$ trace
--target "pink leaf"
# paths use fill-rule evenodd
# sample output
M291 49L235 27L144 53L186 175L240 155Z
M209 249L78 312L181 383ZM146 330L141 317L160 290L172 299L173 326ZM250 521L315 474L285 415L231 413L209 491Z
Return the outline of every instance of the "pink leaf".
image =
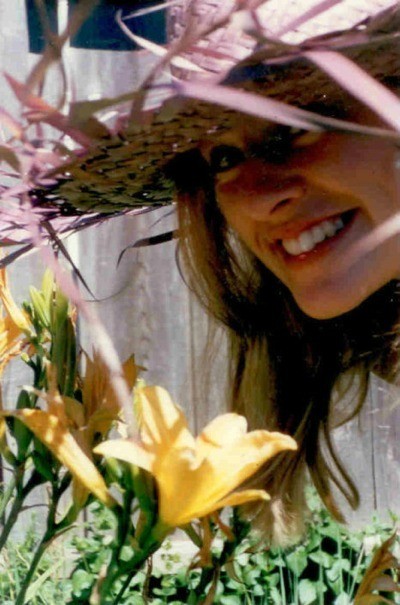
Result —
M6 73L4 75L11 87L18 100L25 106L37 111L49 113L58 111L48 104L41 98L33 94L27 85L19 82L10 75Z
M8 146L4 145L0 145L0 162L3 161L7 162L13 169L19 172L20 168L20 163L17 154Z
M215 84L206 84L202 82L193 82L175 81L173 85L179 95L200 100L225 107L239 112L284 124L313 131L332 130L378 136L398 142L400 138L398 134L386 129L366 126L351 122L327 117L249 92Z
M16 138L20 139L22 135L23 131L22 126L4 109L0 107L0 122L4 124Z
M75 128L70 125L67 117L51 106L40 97L33 94L27 85L20 83L8 74L4 74L6 78L18 99L23 105L28 107L35 112L27 115L28 119L37 122L44 122L56 128L69 136L84 147L88 147L93 144L93 140L86 135L83 131Z
M398 97L348 58L338 53L330 51L309 51L303 54L326 72L346 90L356 98L376 112L383 120L397 130L400 131L400 101Z

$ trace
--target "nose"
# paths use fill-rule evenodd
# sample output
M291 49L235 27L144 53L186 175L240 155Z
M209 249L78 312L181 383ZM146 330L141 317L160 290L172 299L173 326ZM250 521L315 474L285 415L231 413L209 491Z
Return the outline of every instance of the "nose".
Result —
M299 172L287 167L272 165L258 159L250 159L242 164L233 178L217 185L217 196L222 202L240 206L240 210L248 215L252 220L264 221L277 219L282 220L283 214L292 212L293 208L306 193L307 187L306 179Z

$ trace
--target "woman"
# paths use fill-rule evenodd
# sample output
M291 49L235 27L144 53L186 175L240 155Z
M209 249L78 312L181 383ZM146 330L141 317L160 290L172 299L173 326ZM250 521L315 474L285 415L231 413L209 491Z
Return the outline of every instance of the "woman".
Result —
M245 415L253 428L262 426L294 435L299 445L298 452L281 454L258 478L273 497L271 507L260 513L260 523L271 532L274 542L291 541L300 529L304 504L304 472L306 467L327 507L338 519L342 517L331 492L334 484L354 508L359 504L358 492L334 450L331 435L332 428L356 415L365 400L370 375L374 372L393 382L398 374L399 341L397 334L399 315L400 236L391 237L362 253L362 244L396 215L399 208L399 149L393 141L340 132L316 133L237 114L236 124L220 135L214 133L200 140L198 153L183 154L172 162L171 174L176 180L179 192L180 248L186 280L210 314L227 328L230 352L231 409ZM332 93L322 105L308 104L307 109L317 109L325 115L373 127L384 127L384 122L353 97ZM348 392L345 411L339 406Z
M398 192L396 188L396 149L392 143L347 134L327 133L315 136L273 126L266 136L266 123L242 120L238 129L229 133L229 140L204 142L196 173L201 174L196 191L180 191L181 250L190 285L211 314L228 328L231 355L231 399L233 409L247 416L252 427L265 426L295 435L300 450L294 454L282 454L260 479L275 496L275 516L281 505L292 516L294 525L302 506L303 472L307 466L324 502L337 518L342 518L332 498L331 485L336 484L354 508L358 503L357 490L336 456L331 439L331 429L358 412L365 398L370 373L375 372L393 381L397 374L398 338L395 332L399 319L399 303L400 237L393 237L369 252L346 262L346 252L398 211ZM284 530L293 539L294 527L285 517L282 524L275 524L275 540L282 542ZM352 390L356 395L351 407L344 410L336 409L345 392ZM374 115L357 106L355 117L375 123ZM270 150L278 130L282 139ZM279 157L275 156L278 144L284 148Z
M398 368L398 287L400 239L397 235L370 246L398 211L398 138L382 99L397 111L395 98L400 76L400 12L396 3L387 1L385 11L369 1L366 12L347 20L350 2L332 3L338 30L361 23L357 28L309 41L318 11L328 18L328 29L336 29L325 2L296 16L274 39L269 32L271 1L265 4L267 15L256 11L253 3L243 3L238 7L214 2L214 14L200 9L198 3L191 3L192 13L184 19L190 24L168 54L180 78L170 86L153 85L153 77L148 78L129 115L141 119L113 138L87 143L88 151L62 162L46 156L46 166L38 170L39 153L30 174L29 192L37 213L46 207L42 225L67 231L104 218L104 213L131 211L132 207L170 203L172 180L177 191L181 265L188 282L210 314L225 327L230 341L230 400L232 409L247 416L251 425L291 433L299 444L298 452L280 455L257 479L273 497L271 505L259 515L274 541L284 542L300 531L304 508L304 476L307 468L325 504L337 518L342 518L331 492L335 484L355 508L358 503L358 492L335 453L331 439L331 429L355 415L361 408L372 371L394 382ZM391 90L370 88L374 94L362 93L361 84L372 86L371 79L342 62L338 71L325 50L339 50ZM83 144L97 129L92 126L77 134L78 119L67 125L53 111L47 120ZM139 104L149 92L168 92L170 99L153 116ZM287 31L299 36L298 27L312 22L301 43L286 36ZM3 225L3 233L12 240L16 219L12 213L8 230ZM176 94L195 99L188 106L177 103ZM348 69L347 90L335 82ZM200 84L181 71L200 73ZM172 26L180 26L183 20L173 13ZM73 212L75 222L66 225L66 214ZM292 103L302 109L289 108L281 103ZM369 23L362 20L374 11L374 15Z

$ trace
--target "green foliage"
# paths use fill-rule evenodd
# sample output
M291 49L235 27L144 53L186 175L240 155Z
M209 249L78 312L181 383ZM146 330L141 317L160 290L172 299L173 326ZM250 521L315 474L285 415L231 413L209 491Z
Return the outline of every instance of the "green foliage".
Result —
M36 570L26 595L25 602L30 605L53 605L57 603L67 603L71 592L70 588L71 582L65 578L68 574L66 568L68 563L65 551L61 546L52 546L42 558ZM0 604L5 605L15 605L16 597L31 564L32 552L37 544L38 540L33 523L27 531L24 537L24 541L20 543L10 540L6 548L2 551L0 561Z
M306 539L286 552L280 549L255 550L246 538L233 555L229 563L222 568L213 602L217 605L334 605L349 605L372 558L372 553L366 551L365 544L370 540L378 545L391 535L396 519L391 522L382 522L376 519L361 531L352 531L336 523L314 497L312 514ZM162 556L163 572L155 565L151 572L139 571L132 580L129 588L120 602L126 605L145 605L144 596L153 605L186 603L196 605L206 596L211 585L207 584L199 591L202 573L199 569L188 570L188 559L182 560L179 554L171 545L165 547ZM111 535L115 528L115 517L111 512L96 502L90 507L91 520L86 524L86 537L75 536L72 541L78 562L72 573L72 599L70 603L76 604L85 603L93 582L107 562L107 547L112 539Z
M393 531L394 523L375 521L363 530L354 532L336 523L314 498L314 508L306 540L285 552L279 549L256 550L246 538L220 572L213 602L217 605L344 605L350 605L359 584L371 560L372 554L366 553L365 545L368 540L381 544ZM25 601L33 605L53 605L57 602L73 605L87 604L94 583L107 565L116 525L115 515L96 501L89 508L89 520L79 526L85 531L66 540L63 546L46 553L37 569ZM126 605L161 605L166 603L196 605L205 597L210 587L209 583L200 589L202 571L197 569L188 571L188 559L183 560L171 544L165 546L161 557L163 571L156 565L150 570L141 570L133 577L127 590L120 603ZM4 552L0 567L0 602L4 605L14 604L16 594L29 566L31 554L37 540L32 527L27 533L22 544L11 543ZM123 586L121 581L116 583L114 594Z
M60 499L71 485L73 472L81 483L84 469L93 474L93 464L88 454L117 418L114 407L103 405L105 396L113 400L103 376L104 366L87 358L90 369L83 378L77 365L77 346L74 325L75 313L49 273L45 273L41 290L31 289L30 301L24 305L30 329L24 329L24 360L33 371L33 385L22 388L13 411L3 412L6 419L0 439L1 452L11 469L11 479L1 492L0 517L3 526L0 535L0 603L6 605L44 605L58 602L73 605L113 605L180 604L197 605L205 601L223 605L350 605L370 561L364 546L366 536L385 538L393 531L392 524L377 523L361 533L350 532L333 521L315 498L311 500L313 510L306 539L287 551L268 549L251 541L249 523L234 509L226 526L216 514L189 523L183 528L199 550L195 561L182 560L175 548L165 548L154 567L151 558L175 525L161 517L156 481L149 473L121 460L94 455L95 481L90 482L91 495L87 496L80 483L73 483L72 502L66 510ZM28 531L21 545L8 539L28 497L41 483L45 485L49 500L43 504L42 536ZM72 530L79 514L83 509L88 519L72 537L64 536L66 530ZM47 399L48 410L35 410L40 398ZM393 556L382 573L396 565ZM108 509L94 499L99 492ZM383 590L393 590L394 586L386 582ZM136 368L131 367L133 387ZM370 583L363 586L369 597ZM65 547L57 546L62 535ZM30 423L32 416L40 421Z
M77 562L73 569L71 576L72 582L72 603L84 603L89 597L94 582L109 559L110 553L108 548L113 539L112 535L115 530L116 525L114 515L106 508L96 501L89 509L90 520L81 526L84 531L84 535L75 535L71 541L71 545L75 553L74 557Z

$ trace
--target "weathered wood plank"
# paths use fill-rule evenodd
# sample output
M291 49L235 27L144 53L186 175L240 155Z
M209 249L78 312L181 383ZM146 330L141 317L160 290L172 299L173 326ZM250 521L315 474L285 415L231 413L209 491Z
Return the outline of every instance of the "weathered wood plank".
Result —
M399 514L400 510L400 406L399 395L394 388L389 388L384 382L377 379L373 384L371 390L372 410L373 452L374 477L375 489L375 502L377 510L390 510Z

